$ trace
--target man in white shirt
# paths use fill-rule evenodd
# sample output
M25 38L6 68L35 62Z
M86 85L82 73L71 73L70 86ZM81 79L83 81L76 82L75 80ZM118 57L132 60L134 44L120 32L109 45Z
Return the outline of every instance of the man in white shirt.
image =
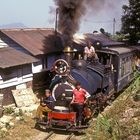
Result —
M84 59L87 60L91 61L92 59L96 57L96 55L94 47L92 46L90 40L89 42L88 40L87 45L84 49Z

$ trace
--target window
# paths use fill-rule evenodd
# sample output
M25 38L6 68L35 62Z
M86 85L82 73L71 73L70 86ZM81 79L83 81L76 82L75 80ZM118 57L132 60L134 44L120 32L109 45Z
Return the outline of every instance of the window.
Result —
M1 69L0 72L1 77L3 80L4 81L11 80L9 79L17 78L17 69L15 68L7 68L5 69Z
M22 68L22 72L23 78L25 78L29 76L31 73L32 75L32 71L31 64L27 64L29 65L24 65Z
M125 73L125 59L123 58L121 62L121 77L123 77Z
M131 72L132 70L131 65L132 67L132 59L129 57L125 57L127 58L122 58L120 64L121 68L120 69L120 73L121 73L120 77L122 77L127 74Z

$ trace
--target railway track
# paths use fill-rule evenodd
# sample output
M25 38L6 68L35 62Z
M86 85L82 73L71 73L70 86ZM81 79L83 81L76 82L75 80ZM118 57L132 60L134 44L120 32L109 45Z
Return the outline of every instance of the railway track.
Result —
M65 139L67 140L71 140L74 136L73 132L72 134L71 134Z
M54 133L56 132L50 131L52 132L49 132L47 136L46 136L44 140L71 140L74 136L74 134L72 133L68 135L60 134Z
M51 133L50 131L44 140L49 140L49 139L53 134L54 136L54 132L52 130Z

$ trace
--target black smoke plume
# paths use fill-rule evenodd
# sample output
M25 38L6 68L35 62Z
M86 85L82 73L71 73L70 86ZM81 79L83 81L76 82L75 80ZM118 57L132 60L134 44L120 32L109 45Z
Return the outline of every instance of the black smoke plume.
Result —
M76 33L76 32L79 28L79 24L81 16L85 14L85 9L86 9L84 5L84 1L86 0L55 0L55 2L58 7L59 12L58 12L59 17L58 22L58 29L63 35L64 39L64 43L66 43L63 45L71 45L71 41L73 37L73 34Z

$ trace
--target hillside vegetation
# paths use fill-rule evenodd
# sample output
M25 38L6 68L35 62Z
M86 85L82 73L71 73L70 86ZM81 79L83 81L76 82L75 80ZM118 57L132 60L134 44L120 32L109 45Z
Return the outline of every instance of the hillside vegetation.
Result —
M122 93L112 104L112 105L107 107L102 113L98 115L97 119L94 119L94 120L91 126L87 131L86 136L82 139L95 140L140 140L140 74L138 73L135 74L135 79Z

